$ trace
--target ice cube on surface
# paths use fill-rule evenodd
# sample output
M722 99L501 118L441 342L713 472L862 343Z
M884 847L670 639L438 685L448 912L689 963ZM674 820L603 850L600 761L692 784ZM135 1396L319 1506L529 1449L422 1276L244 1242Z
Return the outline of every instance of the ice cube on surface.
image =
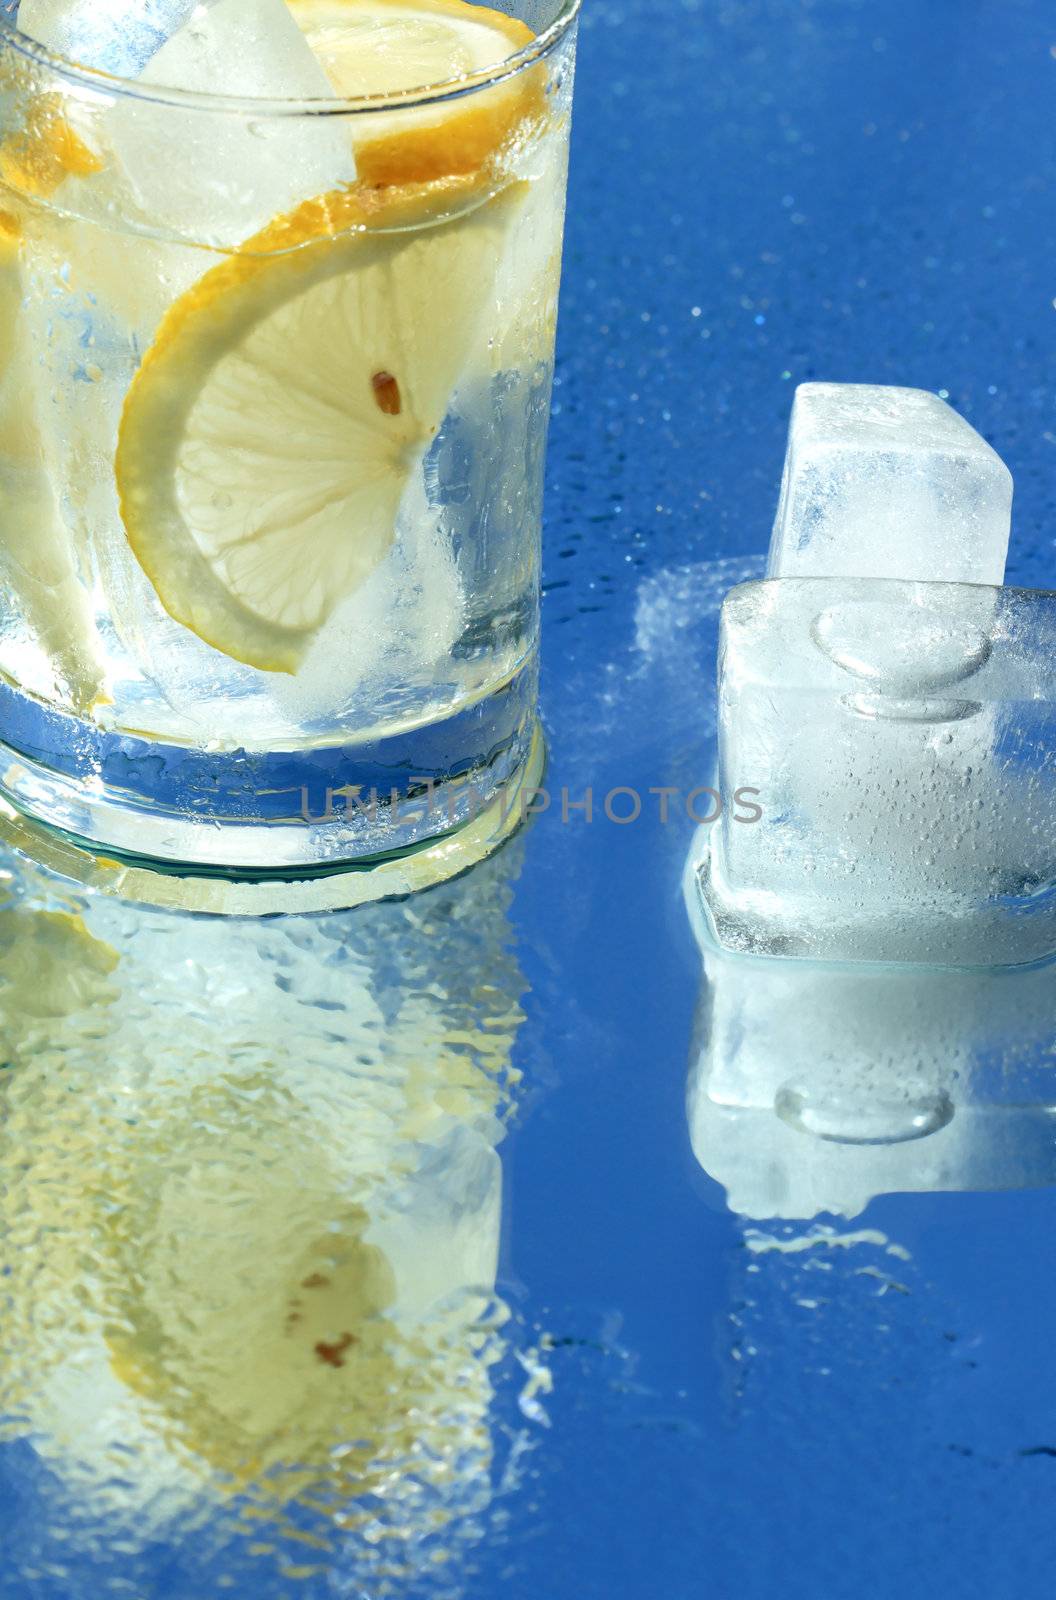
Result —
M122 77L136 77L172 34L182 27L199 4L199 0L21 0L17 19L20 30L50 50L76 62Z
M1056 949L1056 594L978 586L803 577L746 584L732 591L723 607L720 650L718 787L727 800L720 821L699 836L702 890L720 943L748 951L822 958L992 965L1038 960ZM729 798L746 786L757 791L762 820L746 824ZM885 648L902 639L905 653Z
M769 555L768 576L846 576L999 584L1003 581L1010 527L1012 476L992 447L946 403L927 391L887 386L811 383L798 386L793 405L780 499Z
M1050 1137L1056 1094L1049 1058L1056 988L1056 966L987 973L918 967L845 966L754 958L731 954L703 942L704 974L687 1100L692 1145L701 1167L726 1188L730 1208L752 1218L808 1218L824 1213L855 1217L879 1194L970 1189L1008 1190L1056 1183L1056 1150ZM696 888L691 886L690 911L696 917Z

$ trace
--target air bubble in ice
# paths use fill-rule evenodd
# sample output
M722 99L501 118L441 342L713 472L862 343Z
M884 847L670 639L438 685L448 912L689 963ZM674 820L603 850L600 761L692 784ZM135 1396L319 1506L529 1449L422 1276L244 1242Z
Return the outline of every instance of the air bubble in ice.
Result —
M953 1103L944 1091L926 1090L916 1095L908 1094L905 1099L870 1099L859 1082L853 1097L842 1093L831 1084L819 1094L801 1085L784 1085L775 1097L775 1110L784 1122L798 1131L829 1142L853 1145L881 1145L902 1143L927 1137L948 1125L954 1114Z

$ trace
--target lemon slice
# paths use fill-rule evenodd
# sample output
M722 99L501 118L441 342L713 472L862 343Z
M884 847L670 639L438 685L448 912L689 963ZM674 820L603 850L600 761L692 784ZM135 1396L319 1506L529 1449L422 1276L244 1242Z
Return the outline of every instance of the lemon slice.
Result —
M535 36L526 24L501 12L461 0L290 0L291 9L336 93L343 98L387 96L473 78L492 70L532 43ZM541 116L546 101L539 71L530 69L498 84L476 89L463 98L403 112L389 108L357 119L355 156L358 178L371 185L418 183L477 170L511 144L530 119Z
M106 702L105 669L94 624L91 597L80 576L78 555L63 517L53 479L47 468L47 439L35 386L41 355L27 307L27 289L22 260L26 215L0 209L0 528L0 584L10 594L29 637L18 645L19 628L2 654L3 669L26 690L87 715Z
M349 98L428 88L495 67L535 39L527 24L502 12L463 0L289 0L290 9L337 93Z
M170 615L227 655L262 670L294 672L326 618L380 564L393 544L401 499L440 427L468 358L484 337L511 216L526 185L516 184L493 196L478 176L380 192L337 190L280 219L207 275L170 308L126 398L115 464L122 514L131 546Z
M88 177L103 171L104 161L85 142L64 116L62 96L46 94L34 101L21 127L7 136L0 145L0 180L20 193L38 198L50 197L68 177Z

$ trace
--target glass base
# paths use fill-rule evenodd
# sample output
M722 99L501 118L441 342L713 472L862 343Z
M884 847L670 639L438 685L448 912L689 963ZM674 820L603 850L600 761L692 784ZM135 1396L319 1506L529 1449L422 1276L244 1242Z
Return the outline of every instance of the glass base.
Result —
M404 896L433 886L470 869L504 843L525 820L527 803L541 783L546 765L545 740L535 718L530 725L527 753L509 781L473 819L442 835L385 855L343 863L325 863L309 869L274 868L252 872L166 863L130 855L120 858L101 853L85 841L34 820L0 798L0 845L83 888L147 905L215 915L253 916L310 913L349 908L376 900Z
M0 684L0 794L33 822L45 824L88 849L176 868L248 876L342 870L428 844L473 822L519 777L532 744L537 678L534 659L491 693L441 720L387 730L374 739L274 751L196 748L105 730Z

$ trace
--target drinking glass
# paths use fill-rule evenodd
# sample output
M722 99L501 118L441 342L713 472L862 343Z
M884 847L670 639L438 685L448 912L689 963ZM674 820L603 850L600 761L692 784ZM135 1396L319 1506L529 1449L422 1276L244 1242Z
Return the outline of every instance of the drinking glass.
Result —
M518 0L508 8L535 36L502 65L427 89L342 100L272 101L165 89L83 68L46 51L0 17L0 793L12 807L98 854L212 873L297 877L380 862L448 840L519 782L538 743L536 718L541 510L556 317L578 0Z

